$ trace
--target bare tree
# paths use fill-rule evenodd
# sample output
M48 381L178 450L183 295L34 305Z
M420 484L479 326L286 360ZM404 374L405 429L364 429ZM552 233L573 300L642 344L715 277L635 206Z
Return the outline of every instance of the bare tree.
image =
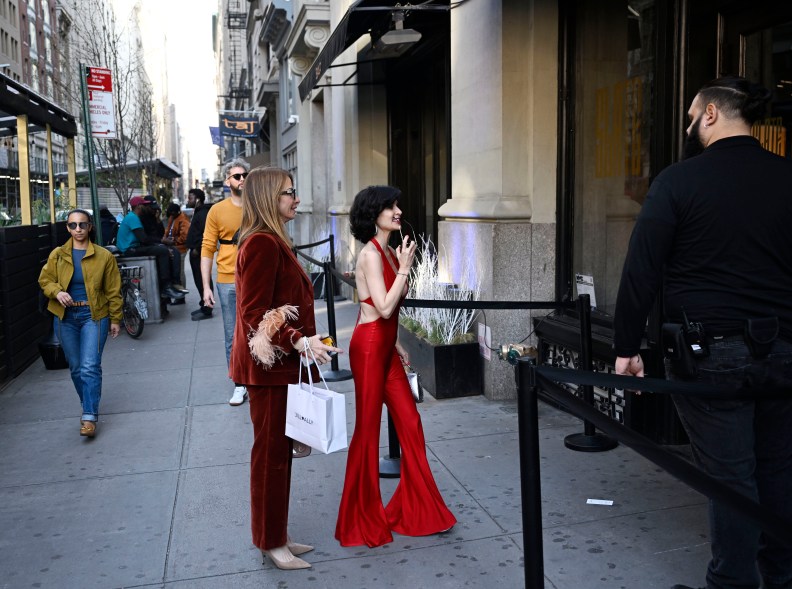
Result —
M128 203L135 188L142 184L142 172L157 155L157 116L153 107L152 88L145 73L139 31L135 30L136 20L130 19L131 26L120 27L112 8L107 0L70 0L72 21L69 37L70 47L68 53L71 62L64 67L74 76L85 75L78 67L78 63L111 69L113 77L113 92L117 137L112 139L93 140L100 170L99 179L112 187L124 212L128 211ZM80 104L80 98L73 96L74 92L79 92L79 84L70 84L66 81L61 88L66 95L71 94L73 104ZM156 169L147 171L157 173Z

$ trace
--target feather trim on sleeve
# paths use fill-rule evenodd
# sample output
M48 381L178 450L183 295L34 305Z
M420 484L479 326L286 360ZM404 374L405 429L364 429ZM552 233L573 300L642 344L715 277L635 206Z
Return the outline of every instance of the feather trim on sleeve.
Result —
M248 339L248 343L251 354L257 362L266 368L270 368L276 360L288 354L283 348L272 343L272 337L287 321L299 318L297 306L285 305L266 312L255 331L251 329Z

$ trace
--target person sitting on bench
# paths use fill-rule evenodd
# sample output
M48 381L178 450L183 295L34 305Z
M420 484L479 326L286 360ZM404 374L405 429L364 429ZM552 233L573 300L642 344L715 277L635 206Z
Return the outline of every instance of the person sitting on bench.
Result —
M160 295L174 299L184 299L185 293L174 288L171 267L170 253L167 247L156 239L146 234L139 218L145 214L146 200L140 196L136 196L129 200L130 210L119 226L116 241L116 245L123 256L127 257L138 256L155 256L159 279Z

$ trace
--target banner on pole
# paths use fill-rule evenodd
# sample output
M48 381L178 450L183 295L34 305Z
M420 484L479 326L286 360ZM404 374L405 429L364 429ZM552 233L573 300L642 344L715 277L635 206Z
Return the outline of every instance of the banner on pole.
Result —
M219 147L223 147L223 141L220 132L219 127L214 127L210 126L209 128L213 144Z
M219 118L220 135L249 138L254 138L258 137L260 130L260 125L256 116L237 116L222 114Z
M112 80L112 73L110 69L87 66L86 71L86 82L88 93L88 104L90 112L91 128L91 137L113 139L117 138L115 114L113 103Z

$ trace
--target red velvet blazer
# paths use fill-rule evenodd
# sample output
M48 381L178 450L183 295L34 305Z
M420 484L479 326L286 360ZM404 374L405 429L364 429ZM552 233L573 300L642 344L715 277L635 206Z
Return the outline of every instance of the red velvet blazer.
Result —
M257 233L247 238L239 249L237 256L235 277L236 291L236 321L230 361L229 376L235 383L247 385L283 385L297 383L300 364L299 355L292 345L299 337L316 335L314 311L313 286L291 249L277 236L267 233ZM298 318L287 322L271 337L272 344L282 349L285 355L277 359L269 369L256 362L251 354L248 344L249 335L257 330L264 314L268 311L286 305L297 306Z

